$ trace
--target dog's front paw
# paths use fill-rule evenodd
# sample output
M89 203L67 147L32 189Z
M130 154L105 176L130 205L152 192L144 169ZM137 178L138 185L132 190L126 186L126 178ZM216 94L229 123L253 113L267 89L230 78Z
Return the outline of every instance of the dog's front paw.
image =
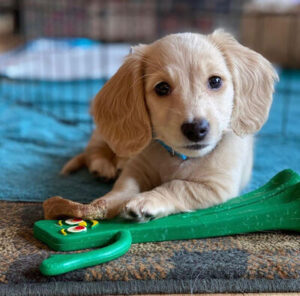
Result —
M140 194L128 202L123 209L121 216L127 219L133 220L141 222L146 222L158 218L169 215L173 211L172 207L166 206L160 199L150 195L146 195Z

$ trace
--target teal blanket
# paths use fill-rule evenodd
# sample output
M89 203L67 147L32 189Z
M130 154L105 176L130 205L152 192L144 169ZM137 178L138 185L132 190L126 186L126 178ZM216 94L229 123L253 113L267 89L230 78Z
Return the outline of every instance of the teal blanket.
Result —
M51 196L58 195L78 201L87 202L104 194L110 190L112 184L105 184L90 174L84 169L68 177L63 177L58 174L62 166L67 160L81 151L87 143L91 130L91 125L88 121L88 104L84 103L86 98L78 99L79 104L74 108L71 98L73 93L78 96L86 94L86 83L81 84L68 82L37 83L19 82L18 87L11 81L3 82L0 91L0 199L14 201L42 201ZM252 180L246 190L251 190L263 184L280 170L287 168L300 172L300 71L286 71L280 73L281 80L277 87L276 93L269 120L257 137L255 151L255 160ZM64 96L68 96L62 100L54 98L47 107L44 100L37 108L36 101L33 108L30 102L24 104L16 103L16 99L27 91L38 96L43 92L47 93L47 88L56 89L57 98ZM101 86L103 82L91 81L89 87L91 94L96 92ZM78 115L82 120L75 125L73 119L78 119Z

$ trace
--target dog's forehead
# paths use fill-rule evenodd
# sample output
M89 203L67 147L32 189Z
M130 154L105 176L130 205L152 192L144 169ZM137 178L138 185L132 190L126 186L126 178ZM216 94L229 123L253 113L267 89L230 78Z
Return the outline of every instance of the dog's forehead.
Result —
M167 66L173 64L184 67L188 65L201 66L201 64L212 61L220 64L224 64L224 59L222 54L220 50L204 35L193 33L180 33L169 35L151 44L148 49L148 59L151 59L152 62L157 62L161 66Z

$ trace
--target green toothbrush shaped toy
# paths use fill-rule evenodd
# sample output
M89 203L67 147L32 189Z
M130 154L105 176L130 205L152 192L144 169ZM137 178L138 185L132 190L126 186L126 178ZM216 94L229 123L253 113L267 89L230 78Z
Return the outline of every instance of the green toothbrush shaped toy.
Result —
M223 204L210 208L188 213L177 214L144 223L131 222L118 218L103 221L74 219L60 220L42 220L34 223L34 236L48 245L51 249L59 251L70 251L91 248L104 247L87 252L72 254L54 254L42 262L40 269L44 275L57 275L81 268L87 267L110 261L124 254L129 250L132 243L138 243L173 240L203 238L272 230L283 230L300 231L300 176L291 170L285 170L279 173L263 186L254 191L233 199Z

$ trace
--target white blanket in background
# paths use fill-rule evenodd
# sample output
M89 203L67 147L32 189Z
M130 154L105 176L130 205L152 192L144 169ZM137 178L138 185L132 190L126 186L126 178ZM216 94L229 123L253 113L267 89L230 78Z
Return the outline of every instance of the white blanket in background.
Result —
M0 55L0 74L7 76L14 79L32 79L56 81L109 78L114 74L122 63L125 56L129 53L130 45L126 44L104 44L85 39L39 39L31 42L20 49Z

